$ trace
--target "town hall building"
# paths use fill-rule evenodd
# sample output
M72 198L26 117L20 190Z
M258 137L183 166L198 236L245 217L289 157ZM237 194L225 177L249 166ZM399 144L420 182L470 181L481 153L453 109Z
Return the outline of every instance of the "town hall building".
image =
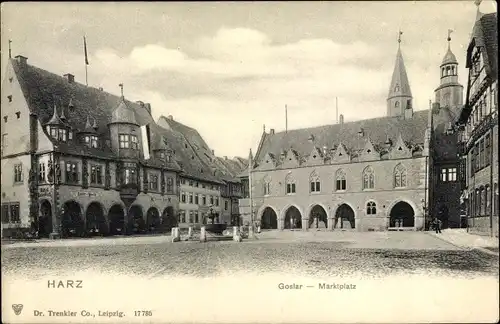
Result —
M415 111L413 105L413 97L401 49L399 44L386 102L388 111L384 117L348 122L341 115L337 124L278 132L273 129L268 133L264 130L254 157L251 151L249 169L240 175L244 188L244 198L240 200L240 212L247 222L261 223L261 228L292 229L314 229L372 231L384 231L389 229L408 230L421 230L427 226L432 216L438 216L446 226L460 227L458 171L459 161L456 150L456 135L451 130L462 104L463 87L458 82L458 63L448 43L448 49L439 68L440 82L435 92L435 102L427 109Z

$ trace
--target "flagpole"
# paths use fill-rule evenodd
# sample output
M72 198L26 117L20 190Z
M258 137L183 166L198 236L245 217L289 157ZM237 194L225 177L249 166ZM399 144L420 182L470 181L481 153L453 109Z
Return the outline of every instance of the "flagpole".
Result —
M85 76L86 86L88 86L88 57L87 50L86 37L84 34L83 38L84 42L84 46L85 66Z
M88 86L88 71L87 64L85 64L85 74L86 86Z

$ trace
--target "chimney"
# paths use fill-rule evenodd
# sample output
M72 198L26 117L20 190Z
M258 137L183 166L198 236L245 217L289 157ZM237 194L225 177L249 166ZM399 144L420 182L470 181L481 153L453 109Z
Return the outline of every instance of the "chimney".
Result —
M211 151L212 155L215 155L213 148Z
M170 120L173 120L173 116L172 115L168 115L168 117L166 117Z
M144 106L145 108L149 113L151 116L151 104L149 103L145 103Z
M274 135L275 134L275 130L274 129L270 129L270 135Z
M229 158L226 156L224 156L224 160L227 160Z
M339 124L344 124L344 115L342 114L340 114L339 119Z
M68 82L69 83L74 83L74 75L73 75L69 73L68 73L64 75L64 77Z
M101 87L99 87L99 91L103 91L103 88Z
M144 102L140 101L136 101L136 103L140 105L142 107L144 107Z
M24 65L27 64L27 60L28 58L21 55L17 55L15 58L19 63Z

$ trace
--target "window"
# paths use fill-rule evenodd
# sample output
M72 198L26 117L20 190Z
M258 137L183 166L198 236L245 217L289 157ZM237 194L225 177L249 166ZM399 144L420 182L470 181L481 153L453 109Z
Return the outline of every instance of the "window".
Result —
M23 175L22 164L18 164L14 165L14 182L19 183L19 182L23 182Z
M397 188L407 187L406 178L406 169L403 165L399 164L395 167L394 174L394 186Z
M189 223L193 223L194 219L193 211L191 211L193 210L189 211Z
M398 108L399 106L399 101L396 101L394 105L395 108Z
M441 180L442 182L446 182L447 180L447 170L446 168L442 168L441 171Z
M186 223L186 211L182 210L181 212L180 210L179 222L182 223Z
M202 197L202 205L206 205L207 203L206 197L204 194Z
M6 224L10 222L9 209L9 204L2 204L1 212L2 224Z
M485 193L485 189L486 188L482 187L480 189L480 215L485 215L486 200Z
M45 182L46 176L46 170L45 163L39 163L39 182Z
M174 189L173 188L173 179L171 177L167 177L166 182L166 189L167 193L173 193Z
M474 153L475 153L474 164L474 171L480 170L479 169L479 143L476 143Z
M396 84L394 91L397 92L400 90L399 84Z
M341 190L346 190L346 177L345 172L341 169L336 172L336 190L340 191Z
M72 131L68 131L68 139L71 140L73 139L73 132Z
M485 137L485 150L484 154L485 156L484 158L485 162L485 166L487 166L489 165L491 161L490 160L491 150L490 152L491 147L491 143L490 134L487 134Z
M94 135L86 135L84 138L85 144L89 147L93 148L97 148L98 146L98 137Z
M139 149L138 148L138 141L137 136L133 135L130 135L131 143L131 148L135 150Z
M193 186L193 182L191 179L189 182L189 186Z
M124 163L124 184L137 184L137 174L136 165L133 163Z
M7 97L9 102L12 102L12 95L8 95Z
M149 189L153 191L158 191L158 175L154 174L149 174Z
M473 175L475 171L475 166L476 162L475 155L475 148L472 148L470 152L470 174Z
M485 156L484 151L485 148L484 143L484 139L481 139L479 144L480 146L480 153L479 158L480 162L478 168L479 169L483 167L484 167L484 161L485 163L484 154Z
M195 182L195 187L199 187L199 182Z
M8 120L8 116L4 116L3 119L4 117L4 121L6 124Z
M226 201L225 200L224 205L225 210L228 210L228 201Z
M92 165L91 168L91 183L93 184L97 184L101 185L103 183L102 180L102 167L98 165Z
M19 209L20 211L20 207L19 203L11 203L10 206L10 222L13 223L19 223L20 221L20 214Z
M210 204L213 205L214 203L214 197L212 196L210 196Z
M1 145L2 152L7 146L7 135L9 134L2 134Z
M494 198L492 202L494 204L493 207L493 215L499 215L499 202L500 204L499 198L499 194L498 183L495 183L494 185L493 192Z
M286 194L294 194L296 191L296 185L295 180L292 176L291 174L288 174L285 180L286 186Z
M181 179L181 184L185 184L186 182L186 180L185 179Z
M215 206L219 206L219 198L217 197L215 197Z
M199 221L199 213L197 212L194 213L195 219L195 223L198 223Z
M129 148L130 145L129 140L130 140L129 135L125 134L120 134L119 137L119 148Z
M73 162L66 162L66 182L69 183L78 183L78 175L77 164Z
M489 185L486 185L485 188L484 192L485 208L485 215L489 215L491 210L491 200L489 196L490 194L490 189Z
M310 177L310 192L320 192L320 180L318 175L314 172L313 172Z
M266 178L264 181L264 195L270 195L271 189L270 191L271 187L271 179L267 177Z
M457 168L448 168L448 181L457 181Z
M373 189L374 187L374 173L372 168L368 166L363 171L363 176L362 174L363 180L363 189Z
M189 193L189 203L192 204L193 202L193 193Z
M194 203L198 205L199 203L199 197L196 193L194 196Z
M186 202L186 193L182 192L181 197L181 202L184 203Z
M375 215L376 213L376 206L375 202L368 202L367 205L366 209L367 211L367 215Z
M202 188L206 188L206 185L204 184L202 184Z

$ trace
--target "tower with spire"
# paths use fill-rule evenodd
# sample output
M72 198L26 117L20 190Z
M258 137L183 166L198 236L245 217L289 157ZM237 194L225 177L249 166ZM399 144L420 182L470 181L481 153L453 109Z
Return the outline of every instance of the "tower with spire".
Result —
M463 103L463 86L458 81L458 62L455 56L451 50L451 33L454 31L450 29L448 32L448 46L447 51L443 58L440 68L440 84L435 91L435 102L439 103L440 107L456 108L461 106Z
M398 48L394 70L393 72L387 99L387 116L394 117L398 117L411 118L413 113L412 102L412 95L410 86L401 50L401 36L403 32L399 30L398 44Z

